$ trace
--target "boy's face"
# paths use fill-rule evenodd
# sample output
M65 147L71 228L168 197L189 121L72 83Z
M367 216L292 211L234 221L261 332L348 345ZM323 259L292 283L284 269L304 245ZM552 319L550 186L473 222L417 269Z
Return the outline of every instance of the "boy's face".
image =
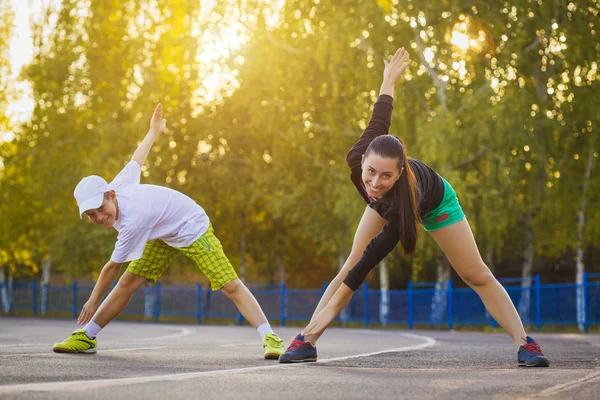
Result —
M92 223L101 225L107 228L111 228L114 224L118 217L118 205L116 199L116 195L114 190L111 190L105 197L103 203L99 208L88 210L84 213Z

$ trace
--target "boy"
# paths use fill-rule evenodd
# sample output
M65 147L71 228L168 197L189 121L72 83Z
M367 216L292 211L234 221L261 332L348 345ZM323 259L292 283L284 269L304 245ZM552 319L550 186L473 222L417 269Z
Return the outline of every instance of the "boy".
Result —
M75 189L74 196L79 207L80 218L85 214L91 222L109 228L114 227L119 233L111 258L103 268L88 301L84 305L77 322L84 327L75 331L64 341L53 346L54 353L97 353L96 335L125 308L134 292L147 282L155 283L179 253L183 253L195 262L201 272L209 278L213 290L220 290L235 303L241 314L256 328L262 339L265 359L277 359L283 351L283 342L273 331L256 299L241 281L223 251L222 245L214 234L208 217L204 210L189 197L172 189L154 185L140 184L141 169L155 140L165 128L166 120L162 118L162 107L158 103L152 118L149 131L132 156L131 160L110 184L98 176L89 176L82 179ZM119 272L121 264L131 261L118 283L100 306L100 301Z

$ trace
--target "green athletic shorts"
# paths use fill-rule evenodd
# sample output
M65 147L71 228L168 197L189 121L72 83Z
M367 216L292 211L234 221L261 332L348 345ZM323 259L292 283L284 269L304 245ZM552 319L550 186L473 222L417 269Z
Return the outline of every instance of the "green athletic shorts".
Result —
M421 221L426 231L433 231L448 226L465 219L465 216L457 198L455 191L447 181L442 178L444 185L444 195L442 201L438 207L428 212L422 217Z
M237 274L225 254L221 244L210 225L208 231L192 244L181 248L171 247L161 240L157 239L148 241L145 246L142 257L130 263L126 271L132 274L143 277L150 283L155 283L179 254L183 253L195 263L199 269L210 281L212 290L218 290L231 281L238 278Z

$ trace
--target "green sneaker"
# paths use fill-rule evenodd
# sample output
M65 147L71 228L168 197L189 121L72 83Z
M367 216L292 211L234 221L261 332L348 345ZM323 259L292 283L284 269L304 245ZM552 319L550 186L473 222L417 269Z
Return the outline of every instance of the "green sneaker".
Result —
M88 338L86 334L84 329L76 329L65 341L53 345L53 351L59 353L78 353L95 354L97 351L97 340Z
M282 353L283 355L284 349L283 343L279 336L273 333L266 334L263 342L264 354L264 359L272 359L277 360Z

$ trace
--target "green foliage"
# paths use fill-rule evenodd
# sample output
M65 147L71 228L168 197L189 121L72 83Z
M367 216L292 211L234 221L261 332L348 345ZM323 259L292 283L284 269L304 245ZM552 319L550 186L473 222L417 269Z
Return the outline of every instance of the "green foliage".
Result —
M593 167L587 196L588 212L583 244L590 255L598 255L600 180L595 179L598 150L598 37L596 30L599 2L525 1L426 2L302 0L278 4L263 1L173 2L133 1L84 3L66 0L34 26L35 56L22 75L32 85L35 109L29 123L9 128L5 110L8 103L6 57L0 57L0 129L14 132L15 140L0 143L0 264L25 265L30 272L47 252L64 276L72 279L97 273L110 255L116 235L80 221L71 192L81 177L95 173L109 180L125 165L146 131L154 104L162 102L168 128L153 148L143 172L143 182L170 186L191 196L206 209L234 265L244 260L250 281L277 282L282 267L290 285L316 288L333 276L340 258L349 255L353 232L365 206L349 180L344 156L367 124L380 82L384 58L401 46L409 49L413 63L397 93L391 131L405 142L410 155L431 165L454 186L486 260L507 272L520 259L524 249L523 220L531 215L539 263L574 265L569 258L576 244L577 217L589 154ZM408 278L434 280L439 249L423 231L416 256L408 261L398 248L390 257L392 287L404 287ZM5 12L0 25L0 53L7 53L11 13Z

